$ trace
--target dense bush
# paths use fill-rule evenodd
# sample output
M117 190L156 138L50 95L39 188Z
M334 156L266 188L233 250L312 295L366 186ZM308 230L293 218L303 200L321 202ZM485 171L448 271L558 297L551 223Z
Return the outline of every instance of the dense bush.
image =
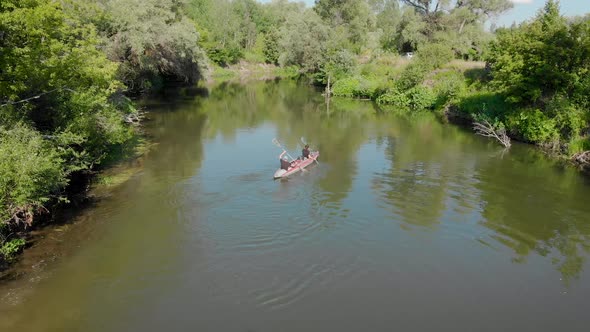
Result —
M492 118L504 118L508 111L512 109L511 104L507 103L504 96L493 91L487 90L481 90L477 91L469 91L460 97L455 106L457 106L458 110L464 113L471 114L484 113Z
M555 123L555 121L549 118L538 109L524 109L507 116L506 120L509 131L515 136L532 143L544 143L558 138L559 136Z
M419 49L416 53L420 65L430 70L440 68L449 62L454 58L454 54L452 49L450 45L448 45L437 43L433 43L425 45Z
M233 64L237 63L243 56L243 52L238 48L227 48L216 46L206 50L208 55L209 59L219 65L224 67Z
M11 10L0 11L0 29L2 36L0 47L0 60L3 78L0 82L0 128L0 216L0 222L22 220L28 223L32 220L32 212L40 210L50 199L57 197L67 182L67 177L73 172L91 168L102 161L108 155L111 148L128 140L132 135L130 128L124 122L124 117L135 110L128 99L119 92L125 87L116 78L119 64L109 61L99 48L100 42L94 25L74 15L76 11L66 11L59 3L49 0L33 0L24 2L3 1L3 6L10 2Z
M335 96L353 97L362 98L372 98L374 97L379 84L375 79L369 78L362 76L355 76L342 79L335 82L333 86L332 91Z
M397 89L402 90L407 90L423 82L429 70L425 67L419 64L412 64L407 66L401 74L395 81L395 85Z
M569 142L567 147L568 151L567 151L569 155L573 155L580 152L586 151L590 151L590 138L586 137L579 137L575 139L574 139Z
M26 243L24 239L19 238L15 238L4 242L0 241L0 263L3 259L9 262L14 260L16 254L22 250Z
M461 96L465 95L467 88L464 76L460 72L454 71L447 71L433 77L434 82L433 91L436 96L436 107L439 108L449 103L454 103L458 101Z
M587 19L580 22L568 23L567 19L559 14L559 3L554 0L549 0L534 20L523 24L517 28L499 30L497 39L492 43L487 60L492 70L493 79L492 84L506 95L511 102L524 104L541 101L545 102L547 97L559 93L574 99L580 99L586 104L590 94L588 82L588 72L590 68L590 64L587 60L590 56L590 23Z
M417 111L428 109L432 108L436 100L436 96L430 88L422 85L419 85L404 91L394 88L388 90L388 91L377 98L377 103L385 105L392 105L406 110Z
M50 142L46 140L37 131L20 124L8 130L0 127L0 181L0 221L5 222L11 220L13 216L29 223L31 219L30 214L41 209L49 199L58 195L61 188L67 183L64 162L60 155L60 151Z
M582 108L571 103L570 100L563 96L557 96L548 103L546 112L548 116L554 119L556 127L559 131L560 135L563 139L568 140L576 138L583 133L584 129L588 128L589 113L583 110Z

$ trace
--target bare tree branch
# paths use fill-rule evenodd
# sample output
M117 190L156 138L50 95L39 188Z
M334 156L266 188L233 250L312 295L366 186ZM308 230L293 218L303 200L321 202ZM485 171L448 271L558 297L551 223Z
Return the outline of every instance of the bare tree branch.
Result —
M494 138L500 142L503 146L507 148L511 146L510 138L507 135L504 126L495 126L491 124L487 119L482 121L478 121L474 122L473 128L477 134L482 136Z
M590 165L590 151L586 151L575 154L572 158L572 160L582 165Z
M427 14L430 12L429 9L429 0L423 1L425 0L402 0L403 2L404 3L409 5Z

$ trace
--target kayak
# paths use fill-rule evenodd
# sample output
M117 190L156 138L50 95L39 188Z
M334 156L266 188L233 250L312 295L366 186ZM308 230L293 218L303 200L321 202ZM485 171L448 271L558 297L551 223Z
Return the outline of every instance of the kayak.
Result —
M309 158L305 159L297 159L291 162L287 170L280 168L274 173L274 179L283 178L287 177L293 174L298 172L311 164L316 161L319 156L319 151L315 151L310 153Z

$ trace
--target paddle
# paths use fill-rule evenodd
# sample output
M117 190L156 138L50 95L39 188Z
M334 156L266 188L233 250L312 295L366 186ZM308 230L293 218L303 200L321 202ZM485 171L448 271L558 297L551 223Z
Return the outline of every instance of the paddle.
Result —
M292 162L296 160L287 152L287 151L280 143L276 138L273 138L272 143L278 147L284 150L287 155L287 156L291 158ZM306 172L306 170L302 168L302 167L298 165L298 167L302 172Z
M300 139L303 145L305 146L306 145L310 145L305 141L304 137L301 137ZM319 165L319 162L317 160L317 158L313 160Z

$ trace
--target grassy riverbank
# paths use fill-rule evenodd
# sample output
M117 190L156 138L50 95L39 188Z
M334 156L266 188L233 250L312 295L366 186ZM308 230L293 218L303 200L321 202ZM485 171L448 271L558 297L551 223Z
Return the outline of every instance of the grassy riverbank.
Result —
M139 112L130 97L165 86L171 82L189 84L197 82L207 70L207 58L198 44L199 33L183 12L184 2L164 1L141 1L142 12L135 9L140 5L139 0L90 2L78 0L55 1L51 0L7 0L0 3L0 125L0 268L11 262L24 247L26 234L42 221L50 221L53 210L85 195L90 181L97 173L129 155L133 155L140 144L136 127L139 121Z
M493 74L483 62L454 60L433 66L431 60L418 58L410 59L393 56L381 56L360 65L353 74L336 79L331 89L332 96L369 99L380 105L383 110L409 113L427 111L435 112L444 121L470 126L474 123L487 121L496 130L504 130L509 137L515 140L536 145L558 158L573 159L579 154L590 149L590 140L588 134L588 111L561 95L555 95L542 102L530 103L510 103L510 96L494 87Z

